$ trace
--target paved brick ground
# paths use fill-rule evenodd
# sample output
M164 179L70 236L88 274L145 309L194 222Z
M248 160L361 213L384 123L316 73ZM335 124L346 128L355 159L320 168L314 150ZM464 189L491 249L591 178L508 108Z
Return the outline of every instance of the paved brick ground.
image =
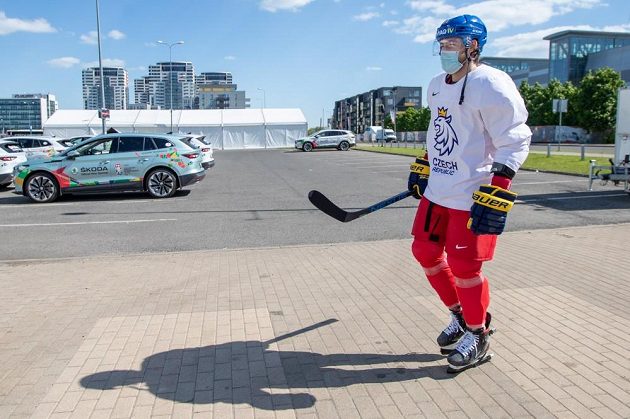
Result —
M0 264L0 417L102 418L145 417L298 417L302 418L439 417L630 417L630 338L628 334L630 290L629 225L617 225L503 234L495 262L485 265L492 284L494 321L498 331L492 342L494 361L456 376L445 374L445 359L439 355L433 340L448 319L411 255L408 240L281 248L160 254ZM301 333L281 337L306 327Z

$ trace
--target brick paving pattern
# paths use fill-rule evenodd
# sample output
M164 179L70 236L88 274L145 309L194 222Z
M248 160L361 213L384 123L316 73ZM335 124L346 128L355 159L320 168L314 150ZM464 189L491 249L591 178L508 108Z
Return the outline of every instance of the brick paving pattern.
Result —
M108 418L175 417L256 418L537 417L630 417L630 339L625 326L630 319L630 259L628 255L629 224L508 233L502 235L495 260L484 267L491 284L493 321L498 331L492 338L493 361L455 376L446 374L446 362L433 341L449 318L410 253L410 240L276 248L156 254L44 261L7 262L0 265L0 418Z

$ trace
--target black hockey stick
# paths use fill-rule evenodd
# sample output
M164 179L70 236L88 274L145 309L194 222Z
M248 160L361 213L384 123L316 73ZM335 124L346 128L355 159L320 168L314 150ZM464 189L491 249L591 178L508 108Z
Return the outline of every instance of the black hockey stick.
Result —
M394 203L411 196L412 192L408 191L405 191L386 199L366 208L355 211L346 211L340 208L319 191L313 190L309 192L308 197L311 203L321 211L341 222L349 222L365 215L381 209Z

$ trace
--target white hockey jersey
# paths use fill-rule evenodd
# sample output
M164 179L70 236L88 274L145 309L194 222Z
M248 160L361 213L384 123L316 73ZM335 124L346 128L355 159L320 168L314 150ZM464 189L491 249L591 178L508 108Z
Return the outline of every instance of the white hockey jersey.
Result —
M460 95L464 78L453 84L446 84L444 72L433 78L427 89L427 102L431 112L431 121L427 134L427 148L431 172L424 196L433 202L446 207L461 210L470 210L472 203L472 194L482 184L491 183L490 169L493 162L503 163L516 172L527 157L532 133L526 123L528 115L524 102L513 81L506 73L486 65L481 65L468 74L463 104L459 105Z

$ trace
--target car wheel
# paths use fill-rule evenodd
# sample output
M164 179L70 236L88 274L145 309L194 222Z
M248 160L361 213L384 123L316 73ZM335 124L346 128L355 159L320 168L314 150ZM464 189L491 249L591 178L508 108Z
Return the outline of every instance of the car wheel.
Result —
M303 151L308 152L310 152L313 148L312 144L309 142L305 142L302 147Z
M47 203L55 201L59 195L59 187L55 178L51 175L47 173L42 172L40 173L36 173L27 179L25 186L26 197L27 196L36 203Z
M350 144L346 141L342 141L339 145L339 150L343 151L347 151L350 147Z
M146 187L148 193L154 198L168 198L173 196L177 190L177 179L174 173L166 169L155 169L148 174Z

